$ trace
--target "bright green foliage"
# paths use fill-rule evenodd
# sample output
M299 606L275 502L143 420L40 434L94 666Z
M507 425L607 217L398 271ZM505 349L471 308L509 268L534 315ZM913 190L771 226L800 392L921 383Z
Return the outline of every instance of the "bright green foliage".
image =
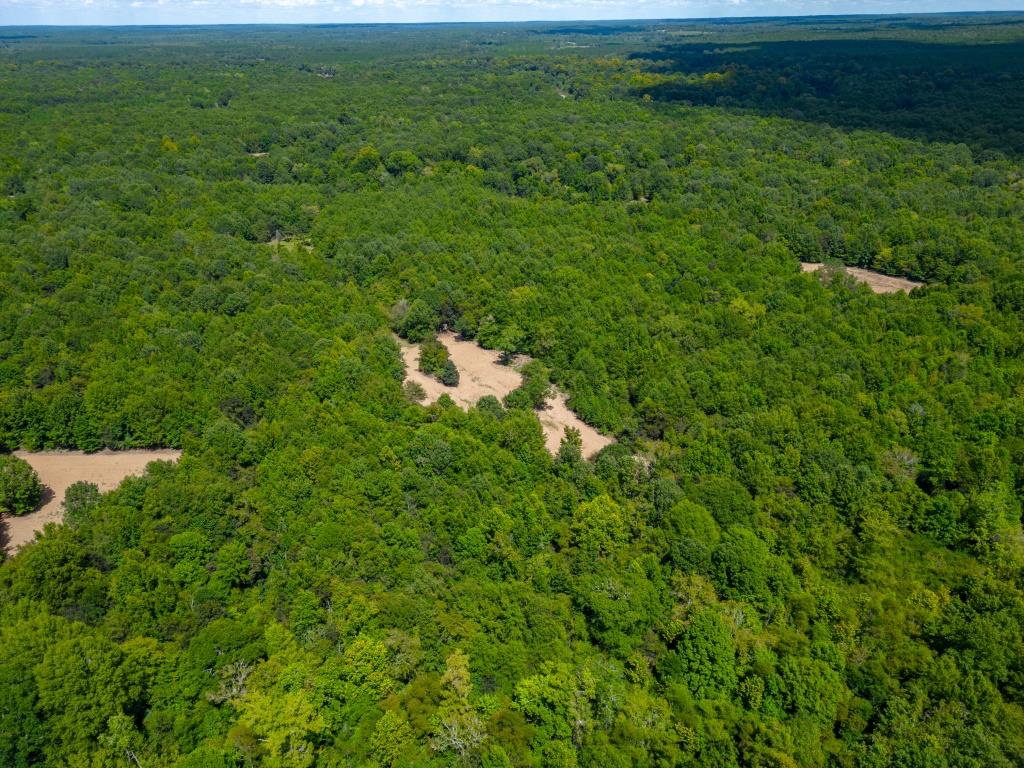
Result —
M381 159L379 151L373 145L368 145L359 149L355 154L349 164L352 170L358 172L370 172L377 168L381 163Z
M1024 168L1020 165L1024 19L1018 13L953 17L507 26L328 28L35 29L0 39L0 444L29 449L182 446L185 456L100 495L81 485L66 497L67 520L0 564L0 766L239 768L246 766L825 768L1016 766L1024 764L1024 557L1021 523L1024 453ZM464 411L446 397L427 407L405 389L398 336L436 352L434 375L444 375L446 355L431 343L444 329L530 364L506 408L493 396ZM552 387L615 443L586 460L574 433L550 456L536 410ZM911 293L879 294L840 275L843 263L925 281ZM801 274L799 260L828 263L822 274Z
M398 764L403 754L415 748L415 739L414 734L406 719L399 713L389 709L381 717L375 726L371 742L371 747L379 764L388 768Z
M574 513L572 526L575 544L579 547L585 563L604 555L610 554L626 541L629 531L629 525L623 508L610 497L606 495L602 495L580 505Z
M240 586L248 581L252 565L244 542L238 539L234 539L225 543L215 555L216 572L221 580L229 586Z
M561 464L569 466L578 465L583 459L581 434L579 430L573 427L566 427L564 434L560 442L559 449L557 456L557 461Z
M395 330L401 335L414 343L426 342L432 338L437 329L437 319L435 313L425 301L417 298L409 305L400 305L393 311ZM444 346L437 343L437 346Z
M589 719L589 703L585 697L586 692L577 690L581 682L566 665L555 665L547 664L541 673L523 679L516 685L515 698L517 707L534 727L534 744L540 745L550 742L560 743L571 739L574 727L586 727Z
M461 650L457 650L447 658L444 675L440 679L441 701L434 718L435 722L435 732L431 742L432 749L438 752L453 752L464 760L469 760L477 753L487 736L484 721L470 697L473 691L467 657Z
M388 170L393 174L408 173L413 172L421 168L423 162L412 152L405 149L392 151L387 157L385 164Z
M179 581L185 583L195 583L204 580L206 568L210 553L210 546L207 538L203 533L193 530L189 530L174 535L168 540L168 544L174 565L173 569L174 577Z
M0 455L0 512L13 515L23 515L34 511L40 501L43 489L36 472L25 460L13 455Z
M435 339L429 339L420 345L419 370L434 376L447 386L457 386L459 382L459 372L453 361L449 357L448 351L444 344Z
M687 499L681 499L666 514L665 525L669 558L680 570L706 573L710 571L712 556L720 539L720 529L715 520L705 507Z
M317 715L307 693L296 689L273 696L256 692L247 696L240 704L240 725L249 729L258 741L261 763L272 768L304 768L313 764L315 757L315 742L325 727L323 719Z
M47 725L50 740L46 751L53 757L63 754L82 754L88 751L92 742L106 734L111 722L123 734L123 723L117 718L127 713L140 714L149 682L147 672L158 660L148 655L153 650L139 647L126 651L102 637L76 632L75 636L53 643L44 652L34 670L38 693L38 708Z
M718 545L712 554L712 564L716 587L722 595L730 599L753 601L768 598L771 561L769 549L753 532L742 526L732 526L724 532Z
M144 745L143 737L135 727L133 720L125 714L112 716L108 721L106 732L100 735L98 739L99 744L106 750L105 760L114 763L140 763L139 755Z
M385 698L394 688L394 681L391 676L390 669L391 654L382 642L359 634L344 651L344 658L346 662L346 678L358 691L374 701Z

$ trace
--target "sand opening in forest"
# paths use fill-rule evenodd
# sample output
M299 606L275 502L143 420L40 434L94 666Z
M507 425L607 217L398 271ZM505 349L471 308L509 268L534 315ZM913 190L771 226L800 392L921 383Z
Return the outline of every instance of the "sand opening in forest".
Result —
M4 538L6 550L11 553L33 540L36 532L41 532L47 523L61 523L63 519L62 503L67 488L75 482L84 481L94 483L102 493L115 489L125 477L142 475L151 461L178 461L182 452L176 449L143 450L107 451L89 454L78 451L46 451L40 452L16 451L15 455L25 460L35 469L44 488L43 503L35 512L21 516L4 516L6 531L0 531L0 538Z
M925 283L904 278L896 277L857 267L842 266L837 268L859 282L868 285L870 289L876 293L895 293L901 291L907 293L916 288L921 286ZM801 262L801 270L806 273L817 272L827 266L821 263L815 263Z
M406 381L415 382L425 391L425 403L433 403L443 394L447 394L459 406L466 409L474 405L484 396L491 395L500 400L519 387L523 380L519 369L531 360L525 356L517 356L512 365L501 365L500 352L483 348L473 341L461 340L452 332L439 334L438 339L448 350L449 356L459 372L459 384L449 387L418 369L419 347L399 338L402 358L406 368ZM566 395L555 389L544 410L536 412L543 430L546 448L556 455L566 427L572 427L580 431L583 455L589 458L614 441L583 421L568 407Z

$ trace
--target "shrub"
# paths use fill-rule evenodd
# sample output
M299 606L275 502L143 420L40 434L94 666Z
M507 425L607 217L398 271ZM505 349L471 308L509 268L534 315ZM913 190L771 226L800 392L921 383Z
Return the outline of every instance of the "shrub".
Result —
M73 526L77 526L83 523L88 517L93 508L99 503L100 493L96 484L85 481L78 481L70 485L65 492L63 501L64 517L65 522Z
M543 410L546 406L546 402L553 394L553 389L550 383L550 370L538 361L532 361L523 367L522 371L523 379L522 389L531 407L536 410Z
M505 397L505 407L512 408L543 410L546 406L546 401L553 395L554 391L549 380L550 371L547 367L537 361L532 361L522 367L523 384L518 388Z
M419 368L422 372L439 377L445 369L446 364L450 362L447 348L440 342L435 339L430 339L421 343L419 361Z
M459 373L454 363L449 358L443 365L439 378L444 385L453 387L458 385L460 378Z
M398 150L389 154L386 159L385 164L389 172L393 174L399 174L418 170L421 166L422 162L418 156L409 150Z
M403 391L405 396L410 402L419 403L426 399L426 393L423 387L417 382L411 380L404 382Z
M43 489L36 472L25 460L13 455L2 455L0 459L0 512L15 515L23 515L34 511L41 500Z

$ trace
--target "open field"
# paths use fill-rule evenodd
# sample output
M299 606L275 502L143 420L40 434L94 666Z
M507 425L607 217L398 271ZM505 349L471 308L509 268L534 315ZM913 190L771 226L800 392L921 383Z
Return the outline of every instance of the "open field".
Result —
M65 492L70 485L79 481L93 482L102 493L115 489L125 477L143 474L148 464L154 461L177 461L181 454L181 450L171 449L146 450L108 451L88 454L78 451L52 451L38 452L18 451L14 454L27 461L36 471L45 489L42 506L31 514L18 517L6 516L5 546L8 552L13 552L33 539L36 532L41 531L47 523L60 523L63 517L62 504Z
M908 293L915 288L922 286L925 283L904 278L896 277L861 268L845 266L841 270L857 281L867 285L876 293L893 293L902 291ZM801 271L809 273L816 272L827 265L818 263L801 262Z
M433 403L443 394L447 394L459 407L468 408L489 394L501 400L522 384L522 377L518 369L530 360L524 356L518 356L513 365L506 366L499 363L500 355L498 351L485 349L472 341L461 340L451 331L439 335L439 340L448 349L450 358L460 373L459 384L453 387L446 386L435 378L424 373L418 369L419 348L398 338L406 368L406 379L420 385L426 394L425 403ZM589 457L614 441L577 417L568 407L566 395L556 390L544 410L537 413L544 432L546 448L553 454L557 452L566 427L574 427L580 431L584 456Z

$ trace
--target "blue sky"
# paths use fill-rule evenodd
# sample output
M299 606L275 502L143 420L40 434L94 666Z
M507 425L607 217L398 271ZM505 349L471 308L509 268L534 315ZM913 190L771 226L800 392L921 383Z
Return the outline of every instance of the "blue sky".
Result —
M860 13L899 13L980 10L1009 10L1024 7L1024 0L970 0L926 2L919 0L679 0L670 3L663 0L443 0L0 0L0 25L23 24L138 24L365 22L488 21L669 18Z

